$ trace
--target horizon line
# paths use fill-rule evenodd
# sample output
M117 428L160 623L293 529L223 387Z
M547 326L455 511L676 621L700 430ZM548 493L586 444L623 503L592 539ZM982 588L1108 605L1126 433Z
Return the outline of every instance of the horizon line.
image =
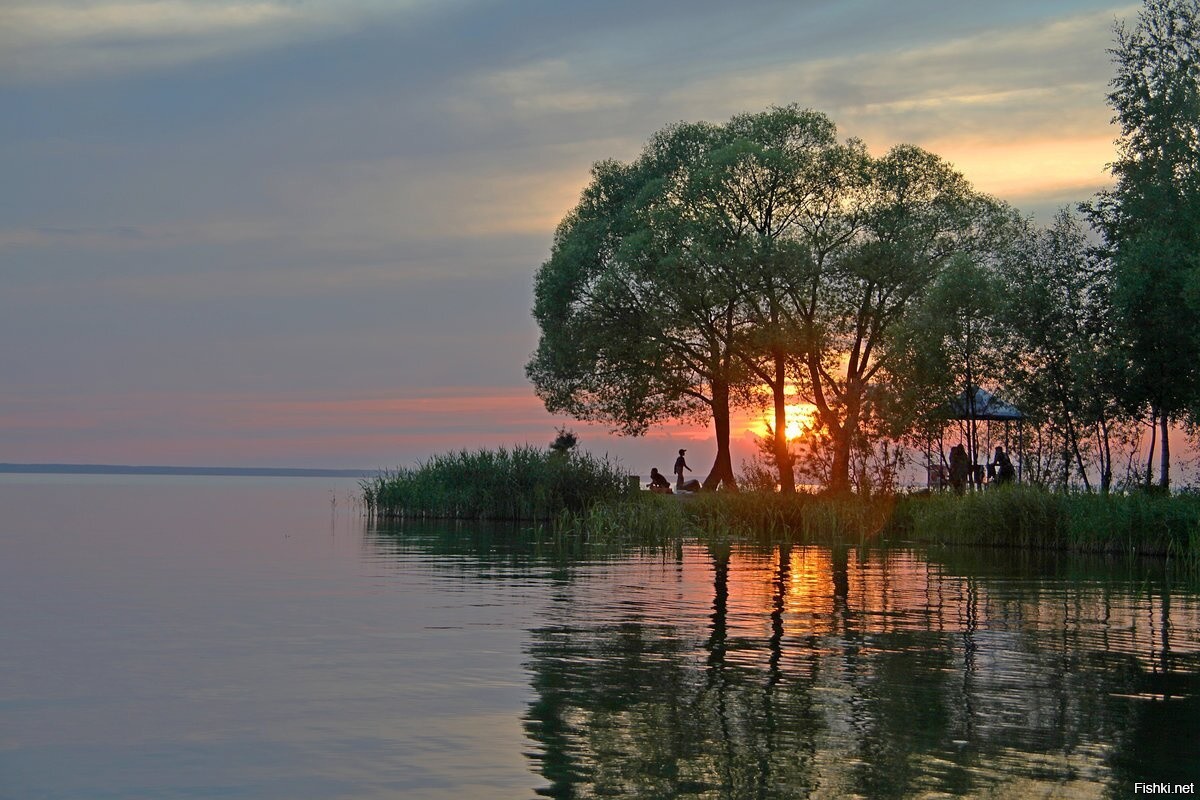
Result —
M371 477L385 470L279 467L184 466L162 465L83 464L72 463L0 463L0 474L114 474L137 475L218 476L304 477Z

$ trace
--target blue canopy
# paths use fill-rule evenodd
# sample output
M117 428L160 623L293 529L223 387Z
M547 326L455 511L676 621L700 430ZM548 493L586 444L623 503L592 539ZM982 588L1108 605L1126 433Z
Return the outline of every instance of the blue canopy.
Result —
M958 420L1009 421L1023 420L1024 416L1018 408L998 398L986 390L979 387L973 387L973 392L970 396L967 391L961 393L949 403L949 418Z

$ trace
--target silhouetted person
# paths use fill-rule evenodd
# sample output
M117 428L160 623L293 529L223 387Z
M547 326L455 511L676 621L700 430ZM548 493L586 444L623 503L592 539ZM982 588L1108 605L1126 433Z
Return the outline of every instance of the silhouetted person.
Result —
M651 491L663 493L671 493L671 488L667 479L656 468L652 468L650 476L651 480L649 486Z
M956 494L963 495L971 468L970 460L962 443L951 447L949 463L950 482Z
M994 454L993 463L996 473L996 484L1004 484L1012 482L1015 477L1015 469L1009 458L1000 446L997 446Z
M676 488L680 489L684 488L684 470L692 471L686 463L685 457L686 449L680 449L674 465L674 472L677 477Z

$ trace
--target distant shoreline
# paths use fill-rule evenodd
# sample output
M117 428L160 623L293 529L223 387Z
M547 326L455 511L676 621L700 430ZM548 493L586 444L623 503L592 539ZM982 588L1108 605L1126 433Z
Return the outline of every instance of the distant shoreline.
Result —
M201 476L283 477L362 478L376 476L380 470L259 467L212 467L166 466L92 464L42 464L0 463L0 474L57 474Z

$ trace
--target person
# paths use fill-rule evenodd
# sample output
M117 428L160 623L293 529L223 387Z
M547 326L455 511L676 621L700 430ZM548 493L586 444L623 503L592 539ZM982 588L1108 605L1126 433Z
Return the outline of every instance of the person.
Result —
M996 476L995 480L998 485L1011 482L1015 477L1015 469L1009 458L1000 446L997 446L994 453L993 462L996 472Z
M685 485L684 476L684 469L691 471L691 467L686 464L685 456L686 450L681 448L678 452L678 457L675 462L674 467L674 472L677 476L676 489L683 489Z
M670 485L666 478L656 468L652 468L650 474L651 480L648 486L652 492L669 494L672 493Z
M960 443L951 448L949 463L950 481L955 493L960 495L964 493L971 466L964 444Z

